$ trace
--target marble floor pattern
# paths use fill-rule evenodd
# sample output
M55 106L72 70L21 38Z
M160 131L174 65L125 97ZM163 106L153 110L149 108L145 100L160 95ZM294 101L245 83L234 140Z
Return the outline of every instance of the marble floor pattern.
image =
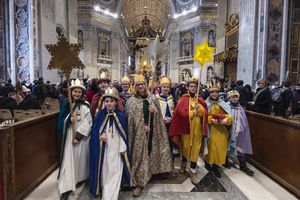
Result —
M223 168L222 172L222 178L218 179L208 173L204 166L203 160L199 160L198 165L198 174L201 181L196 187L192 184L187 175L178 174L178 168L166 179L154 178L147 186L140 197L136 198L132 197L130 191L120 191L119 200L180 200L185 199L222 200L242 200L246 199L255 200L296 200L297 198L292 195L279 185L249 164L250 168L255 171L255 177L249 177L239 170L234 168L228 170ZM59 196L56 179L58 171L58 169L52 174L25 199L28 200L39 200L43 199L48 200L59 200ZM89 193L86 185L82 185L73 193L69 197L70 200L88 200L101 199L99 198L93 198Z

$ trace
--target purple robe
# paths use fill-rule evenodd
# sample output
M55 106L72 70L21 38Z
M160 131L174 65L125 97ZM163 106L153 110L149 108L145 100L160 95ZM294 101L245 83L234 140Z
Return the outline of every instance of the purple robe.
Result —
M238 152L245 154L252 154L252 149L250 131L247 118L244 110L242 106L238 104L237 106L233 106L230 102L226 102L230 105L232 113L233 120L231 130L231 135L228 147L228 151L230 155L231 154L237 155L237 151Z

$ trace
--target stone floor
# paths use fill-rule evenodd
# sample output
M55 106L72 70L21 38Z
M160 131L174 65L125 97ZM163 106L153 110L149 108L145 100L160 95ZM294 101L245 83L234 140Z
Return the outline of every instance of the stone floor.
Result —
M201 159L199 159L198 166L198 174L200 181L198 185L194 186L189 179L187 174L182 175L178 173L178 163L174 171L167 177L154 177L143 191L142 195L137 198L132 197L130 191L120 191L119 200L179 200L186 199L221 200L242 200L246 199L255 200L282 200L296 200L296 198L276 183L263 174L252 166L248 166L255 171L255 177L250 177L246 175L239 170L234 168L230 169L222 169L222 178L218 179L212 174L207 172ZM25 200L38 200L42 199L53 200L58 200L59 198L56 179L57 171L56 171L51 175L31 194ZM88 200L101 199L99 198L93 198L89 193L86 185L83 185L70 195L70 200Z

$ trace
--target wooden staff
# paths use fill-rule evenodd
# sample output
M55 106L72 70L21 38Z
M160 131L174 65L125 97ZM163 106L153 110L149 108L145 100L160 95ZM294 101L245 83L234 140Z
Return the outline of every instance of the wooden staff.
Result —
M71 120L71 119L74 115L73 111L73 107L72 96L70 86L70 81L69 76L66 76L67 80L68 97L68 99L70 110L70 119L71 123L70 123L72 132L73 140L75 137L75 125Z

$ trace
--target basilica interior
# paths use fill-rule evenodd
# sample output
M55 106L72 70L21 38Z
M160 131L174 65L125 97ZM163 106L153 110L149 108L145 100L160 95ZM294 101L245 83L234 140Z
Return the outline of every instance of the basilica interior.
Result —
M111 80L119 82L125 76L141 73L150 79L158 80L163 76L167 76L175 83L187 82L193 77L197 77L204 86L215 77L225 80L229 84L241 80L255 89L259 80L264 78L272 85L279 86L282 82L289 81L293 86L300 82L300 0L294 0L9 0L0 0L0 83L5 84L9 79L14 84L21 82L29 84L41 78L52 83L62 82L65 78L63 71L49 67L51 58L47 45L56 45L60 37L65 37L69 43L79 45L78 55L83 65L82 69L75 68L71 71L70 78L91 80L99 77L102 72L108 73ZM141 197L133 198L126 190L120 192L119 199L233 199L290 200L300 198L300 179L299 122L289 122L282 119L272 119L265 116L247 113L250 128L253 134L254 155L249 165L255 173L254 177L247 176L235 168L222 171L222 180L208 175L200 158L198 162L201 179L199 185L195 186L183 175L172 177L168 180L152 180ZM29 122L17 124L8 129L0 128L1 138L1 171L0 200L23 199L31 200L44 199L59 199L56 183L57 169L57 161L55 153L55 141L54 134L57 113L51 113ZM195 46L204 42L213 49L213 59L200 67L198 62L194 60ZM92 198L84 184L68 199L86 200ZM31 130L45 130L45 136Z

